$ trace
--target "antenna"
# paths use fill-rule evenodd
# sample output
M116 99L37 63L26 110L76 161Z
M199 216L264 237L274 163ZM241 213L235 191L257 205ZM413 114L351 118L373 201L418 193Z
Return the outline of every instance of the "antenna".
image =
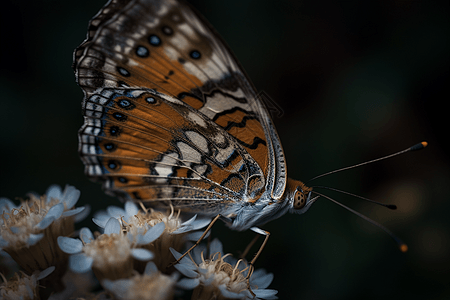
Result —
M312 179L308 180L308 182L321 177L335 173L346 170L358 167L375 162L393 157L407 152L415 151L420 150L424 148L429 144L426 141L419 143L412 146L406 149L386 156L376 159L365 162L358 164L346 167L329 172L322 174L312 178Z
M319 188L326 189L338 192L352 196L356 197L369 202L372 203L388 208L392 210L398 209L397 208L397 206L392 204L386 204L376 201L360 196L352 193L337 189L329 187L323 186L311 186L311 188Z
M382 225L378 223L366 216L352 209L337 201L332 198L320 193L316 192L317 191L312 191L312 193L314 193L327 199L338 205L351 212L367 221L383 230L384 231L392 237L398 245L401 252L405 252L408 250L408 246L388 229Z

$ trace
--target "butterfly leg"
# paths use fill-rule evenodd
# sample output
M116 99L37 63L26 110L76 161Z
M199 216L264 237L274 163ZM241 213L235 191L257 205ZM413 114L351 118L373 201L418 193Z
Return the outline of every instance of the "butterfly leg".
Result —
M197 246L199 245L199 244L203 239L206 235L211 229L214 224L221 216L219 213L210 223L201 236L189 250L188 250L174 262L171 263L166 267L169 268L175 265L176 264L188 254Z
M257 234L253 239L247 246L240 256L240 258L245 259L245 258L247 255L252 246L253 246L259 237L261 235Z
M254 264L257 259L262 252L262 251L266 244L270 235L270 232L263 230L257 227L253 227L249 229L261 235L265 236L265 238L262 244L252 260L251 259L250 266L254 267L253 266ZM253 240L252 242L254 243Z
M249 268L247 276L247 287L251 294L255 297L255 295L252 291L250 285L250 277L252 276L254 269L254 264L257 259L260 255L267 242L270 235L270 232L261 229L257 227L253 227L249 229L261 235L265 236L265 238L262 244L252 260L251 260L249 264ZM244 252L245 255L248 251L249 251L250 247L254 244L259 236L256 236L247 247Z

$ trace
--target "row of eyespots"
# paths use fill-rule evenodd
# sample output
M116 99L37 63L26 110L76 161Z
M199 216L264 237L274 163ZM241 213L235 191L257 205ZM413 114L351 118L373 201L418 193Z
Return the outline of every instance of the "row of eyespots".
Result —
M142 58L147 58L150 54L150 52L148 48L144 46L140 45L138 46L137 46L135 51L137 56L141 57ZM153 34L148 37L148 40L149 44L155 47L159 46L163 43L162 42L161 38L157 35ZM201 53L197 50L192 50L189 54L189 56L193 59L200 59L201 57ZM118 72L123 76L125 77L129 77L131 75L129 71L122 67L117 67ZM165 26L162 27L162 31L165 35L169 35L168 36L173 34L173 30L169 27Z
M135 108L136 107L130 100L126 99L120 99L117 103L118 106L126 110L131 110ZM127 115L118 111L116 111L112 113L112 117L118 121L123 122L127 121L128 117ZM114 126L110 128L110 134L114 136L118 135L120 131L120 127ZM153 104L157 103L157 100L153 97L149 96L151 97L146 97L145 100L148 104Z
M109 169L116 171L120 170L121 166L120 162L113 160L108 161L108 165L107 163ZM125 177L117 177L118 181L125 184L128 183L128 179Z
M126 110L131 110L135 108L136 107L130 100L126 99L120 99L117 103L118 106ZM145 100L148 104L154 104L158 101L155 98L150 96L151 97L146 97ZM121 114L119 113L117 116L113 114L113 115L116 119L118 118L122 118Z
M134 109L135 105L130 100L126 99L120 99L117 103L118 106L122 108L127 110ZM119 162L114 160L111 160L107 162L108 169L116 171L120 170L121 166ZM120 134L121 130L119 126L112 126L108 129L111 136L117 136ZM127 121L127 116L119 112L114 112L112 115L116 120L121 121ZM104 144L105 151L112 152L117 149L117 145L111 142ZM150 96L145 98L145 101L150 104L154 104L158 101L153 97ZM118 181L122 183L128 183L128 179L124 177L117 177Z
M146 47L139 45L136 49L136 53L139 57L143 57L144 58L149 56L150 52ZM150 44L151 45L156 47L161 45L162 44L162 40L156 35L150 35L148 39L148 40ZM190 58L197 59L201 58L201 53L197 50L192 50L189 54Z
M107 167L111 170L115 171L119 171L121 168L121 163L115 160L109 160L107 163ZM125 177L119 176L121 177L117 177L117 178L119 182L124 184L128 183L128 179Z

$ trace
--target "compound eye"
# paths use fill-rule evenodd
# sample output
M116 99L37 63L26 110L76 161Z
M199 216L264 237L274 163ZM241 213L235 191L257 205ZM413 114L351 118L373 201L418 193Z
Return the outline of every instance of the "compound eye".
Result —
M300 209L304 207L306 203L306 199L304 194L302 191L298 190L297 190L294 195L294 199L293 208L296 209Z

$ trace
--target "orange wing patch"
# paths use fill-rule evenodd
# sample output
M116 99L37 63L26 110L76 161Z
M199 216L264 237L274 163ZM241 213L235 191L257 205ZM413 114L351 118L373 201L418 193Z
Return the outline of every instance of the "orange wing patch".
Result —
M241 143L241 144L262 168L265 176L267 176L268 154L265 132L260 122L253 116L247 112L240 110L237 110L221 115L214 119L216 123L227 131Z
M166 55L162 49L153 47L149 50L149 56L143 59L135 56L136 62L134 59L130 59L127 64L121 65L117 67L119 74L128 85L136 87L142 87L144 86L174 97L178 97L179 95L200 87L203 83L195 76L183 71L183 65L177 60L172 60ZM204 104L198 98L189 97L190 99L186 103L197 109Z

